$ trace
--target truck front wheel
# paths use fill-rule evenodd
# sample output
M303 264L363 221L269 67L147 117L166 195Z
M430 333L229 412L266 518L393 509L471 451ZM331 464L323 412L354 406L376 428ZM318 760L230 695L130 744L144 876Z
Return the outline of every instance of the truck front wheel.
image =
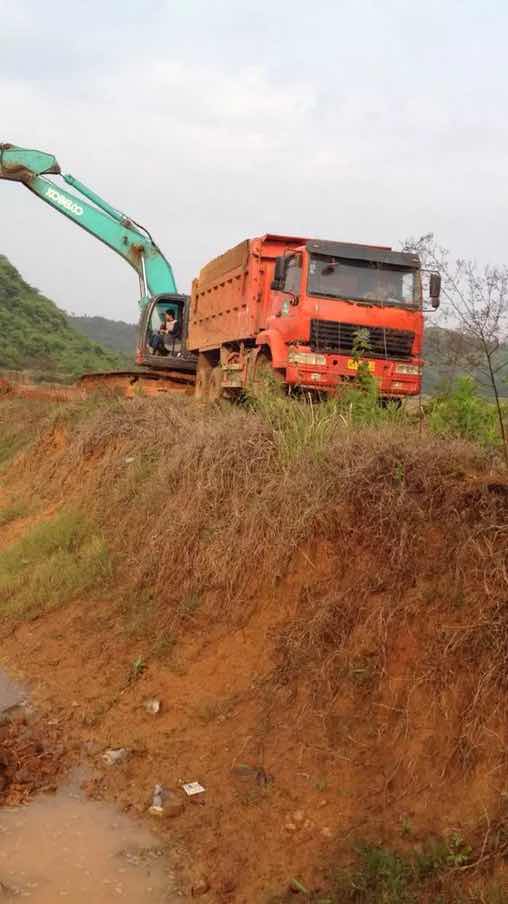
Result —
M273 367L272 360L269 352L264 350L259 352L255 361L254 376L250 388L250 392L255 398L266 393L274 393L277 395L281 395L285 394L285 390L284 371Z

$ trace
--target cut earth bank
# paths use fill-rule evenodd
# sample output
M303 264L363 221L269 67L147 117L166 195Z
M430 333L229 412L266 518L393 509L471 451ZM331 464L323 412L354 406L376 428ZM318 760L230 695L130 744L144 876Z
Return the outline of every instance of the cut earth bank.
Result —
M92 798L115 800L128 812L145 814L156 782L180 796L175 816L158 820L157 831L186 854L181 865L181 883L190 892L196 873L207 878L209 901L282 902L290 885L306 900L407 901L409 897L388 898L374 862L380 851L401 868L407 894L442 896L443 901L485 901L487 894L505 895L508 842L507 713L508 614L506 573L508 485L491 456L473 445L434 439L406 424L359 427L284 413L284 420L235 409L203 409L178 398L48 405L24 400L5 400L0 407L2 476L0 574L1 666L30 685L35 705L58 722L64 741L64 766L84 751L94 776L87 789ZM128 755L112 767L101 760L107 748L126 748ZM198 780L206 791L187 799L180 786ZM143 703L151 697L162 701L160 714L147 713ZM356 866L358 844L364 860Z

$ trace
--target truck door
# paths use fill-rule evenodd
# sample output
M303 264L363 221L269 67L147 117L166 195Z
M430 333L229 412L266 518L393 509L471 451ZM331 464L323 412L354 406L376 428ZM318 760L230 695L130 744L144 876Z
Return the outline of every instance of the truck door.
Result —
M283 290L280 295L279 324L280 331L287 341L296 337L301 316L299 306L302 295L302 255L297 252L286 257L286 270Z

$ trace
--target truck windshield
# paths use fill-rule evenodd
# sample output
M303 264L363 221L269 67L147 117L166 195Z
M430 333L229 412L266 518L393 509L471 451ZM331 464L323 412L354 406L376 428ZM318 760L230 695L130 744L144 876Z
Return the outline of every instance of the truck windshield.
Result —
M375 262L339 259L321 255L311 255L309 270L308 291L311 296L320 296L349 299L387 305L416 307L418 303L418 288L417 271L406 268Z

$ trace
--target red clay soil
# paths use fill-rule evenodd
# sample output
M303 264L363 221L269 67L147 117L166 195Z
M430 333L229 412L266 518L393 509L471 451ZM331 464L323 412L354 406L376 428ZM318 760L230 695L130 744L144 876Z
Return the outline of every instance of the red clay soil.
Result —
M274 651L272 639L291 608L294 590L289 579L275 596L261 601L247 626L231 633L195 620L189 624L189 638L181 642L166 664L154 659L137 679L129 681L133 659L150 651L125 639L117 613L108 610L106 601L79 603L18 629L2 648L4 662L31 681L35 703L58 720L71 749L82 744L96 773L87 790L95 796L118 800L127 811L146 812L153 786L159 782L180 796L185 807L179 816L156 823L161 833L189 851L189 863L207 876L211 885L209 901L261 902L286 889L293 876L315 889L327 887L327 867L350 856L351 843L362 836L404 845L404 826L411 825L411 844L454 829L471 838L485 821L485 812L499 817L508 725L501 710L493 714L476 760L469 768L458 745L461 714L468 688L454 681L437 696L415 680L415 668L448 612L433 612L433 620L401 625L395 634L378 692L370 694L360 675L356 687L345 681L343 691L324 711L318 707L305 686L273 680ZM130 752L124 763L108 768L101 759L107 747L126 747ZM199 781L206 789L203 795L187 800L180 787L186 781ZM160 715L147 714L142 703L152 696L162 700ZM411 701L401 705L409 681Z
M489 680L489 644L504 645L502 607L493 608L491 621L485 619L483 584L466 608L449 575L438 572L433 580L409 580L401 602L394 608L389 586L381 584L359 599L363 617L356 622L354 610L346 614L347 641L339 659L332 648L322 668L312 671L312 648L300 650L301 667L294 662L297 634L319 614L322 599L333 591L361 587L364 574L377 575L376 549L366 549L346 562L341 560L339 537L335 543L321 541L298 551L289 574L276 587L258 595L242 627L212 621L206 602L188 615L174 644L159 642L137 625L137 633L126 631L125 604L117 598L84 599L17 627L2 641L0 665L29 684L36 708L58 726L59 738L44 736L42 754L54 743L57 753L63 737L71 760L81 748L90 767L89 794L118 801L125 810L147 815L161 835L189 852L181 880L189 889L196 870L210 881L206 901L260 904L286 892L293 877L314 890L328 890L334 866L351 860L353 843L362 837L399 847L414 846L433 836L456 831L485 851L495 827L508 822L506 779L508 739L508 683L501 673L494 693L475 709ZM174 791L183 805L176 816L156 819L147 813L155 783ZM447 525L429 523L425 539L429 561L443 552ZM22 758L22 736L12 746L8 729L3 745L31 775L38 748L30 738L26 763ZM127 748L127 757L112 767L101 756L110 748ZM185 796L183 782L199 781L206 790L192 799ZM153 696L162 702L159 715L148 714L143 703ZM10 785L14 794L25 793L11 770Z

